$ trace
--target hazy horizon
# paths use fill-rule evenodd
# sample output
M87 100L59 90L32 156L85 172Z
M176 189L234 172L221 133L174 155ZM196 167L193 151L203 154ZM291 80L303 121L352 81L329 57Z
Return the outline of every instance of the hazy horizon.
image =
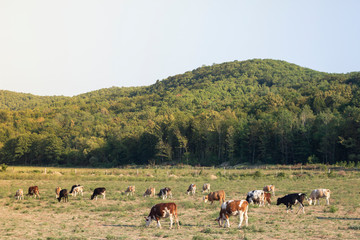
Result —
M246 1L168 1L164 0L144 1L135 0L129 1L64 1L58 2L41 0L29 1L6 1L0 1L0 26L2 30L0 41L0 89L44 96L60 95L72 96L104 88L114 87L147 86L173 75L184 73L205 65L210 65L237 60L242 61L255 58L281 60L322 72L341 73L360 71L360 61L358 57L360 52L360 34L356 27L360 20L360 2L347 0L343 1L303 1L299 2L282 0L268 1L264 0Z

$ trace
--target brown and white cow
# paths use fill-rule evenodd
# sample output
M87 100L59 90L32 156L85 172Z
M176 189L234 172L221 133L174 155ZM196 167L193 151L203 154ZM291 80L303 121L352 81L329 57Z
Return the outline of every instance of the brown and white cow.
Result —
M191 184L188 188L187 193L189 196L190 192L192 195L195 195L196 191L196 184Z
M60 190L61 192L61 187L57 187L56 189L55 187L56 199L59 198Z
M38 197L40 199L39 189L38 186L32 186L30 187L29 187L27 196L28 195L33 196L33 194L35 198Z
M170 229L172 228L173 222L173 217L174 217L177 224L177 227L180 228L179 223L177 211L177 206L175 203L171 202L169 203L160 203L153 206L148 216L146 217L145 218L147 228L150 224L152 220L156 220L157 221L157 225L160 229L161 228L160 219L169 217L170 219Z
M125 194L126 192L127 196L131 195L132 196L135 192L135 186L128 186L126 190L125 189Z
M272 193L275 197L275 186L273 185L268 185L264 187L263 190L265 192L272 192Z
M95 200L97 200L97 196L100 195L104 196L103 197L104 200L105 198L106 192L106 188L102 187L100 188L98 188L94 189L94 191L91 197L91 199L92 201L95 197Z
M23 193L23 189L19 189L16 191L15 198L18 200L23 200L24 198Z
M72 189L72 196L77 196L79 194L80 196L80 193L82 197L83 196L84 188L83 186L79 185L75 187Z
M247 227L248 225L248 202L245 200L230 200L226 202L225 202L221 205L221 209L219 215L219 217L215 219L219 224L219 226L223 226L222 225L225 220L224 228L225 227L231 228L230 227L229 217L239 215L239 223L238 228L240 228L242 224L245 215L245 223Z
M220 205L223 202L225 202L225 194L224 190L220 190L218 191L209 193L209 194L203 197L203 201L206 203L208 201L210 201L212 205L213 203L213 201L220 201Z
M205 191L210 193L210 184L209 183L205 183L203 186L203 188L202 192L204 193Z
M319 205L319 199L322 198L326 198L326 204L329 205L330 194L331 194L330 190L328 189L316 189L312 191L309 198L307 199L310 206L314 200L314 205L316 205L316 201Z
M168 198L172 198L172 193L170 188L168 187L164 187L166 188L160 189L160 191L157 195L164 200L164 199Z
M148 196L152 197L150 196L155 196L155 191L156 193L155 188L149 188L147 189L146 189L145 193L143 195L144 197Z

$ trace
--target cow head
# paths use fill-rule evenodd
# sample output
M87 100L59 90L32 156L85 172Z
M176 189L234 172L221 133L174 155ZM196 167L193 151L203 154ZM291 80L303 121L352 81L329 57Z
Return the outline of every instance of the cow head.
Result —
M152 220L152 219L149 215L148 217L144 217L145 219L146 226L147 228L150 224Z

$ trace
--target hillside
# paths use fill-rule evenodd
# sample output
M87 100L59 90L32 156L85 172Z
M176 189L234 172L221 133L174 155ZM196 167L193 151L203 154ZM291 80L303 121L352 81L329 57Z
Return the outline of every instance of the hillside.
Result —
M147 87L119 88L115 87L91 92L73 97L43 97L4 91L0 91L0 135L1 161L11 164L42 165L118 166L124 164L142 164L167 162L208 165L215 165L228 161L234 164L242 162L283 163L287 164L312 162L331 163L345 161L357 163L360 158L360 140L356 133L359 128L360 113L359 90L360 76L358 72L346 74L332 74L319 72L282 61L253 59L246 61L237 61L203 67L165 79Z

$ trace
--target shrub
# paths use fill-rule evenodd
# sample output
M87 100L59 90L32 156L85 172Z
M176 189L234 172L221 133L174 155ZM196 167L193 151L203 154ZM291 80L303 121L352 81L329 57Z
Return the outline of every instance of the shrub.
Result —
M7 166L4 162L2 165L1 163L1 172L5 172L7 170L8 166L8 164Z
M277 175L278 178L282 178L286 177L286 174L284 172L281 172L277 173Z
M257 170L259 171L257 171L254 173L254 177L261 177L263 175L261 171Z
M329 212L334 213L339 210L338 209L338 208L334 206L330 206L329 211Z

